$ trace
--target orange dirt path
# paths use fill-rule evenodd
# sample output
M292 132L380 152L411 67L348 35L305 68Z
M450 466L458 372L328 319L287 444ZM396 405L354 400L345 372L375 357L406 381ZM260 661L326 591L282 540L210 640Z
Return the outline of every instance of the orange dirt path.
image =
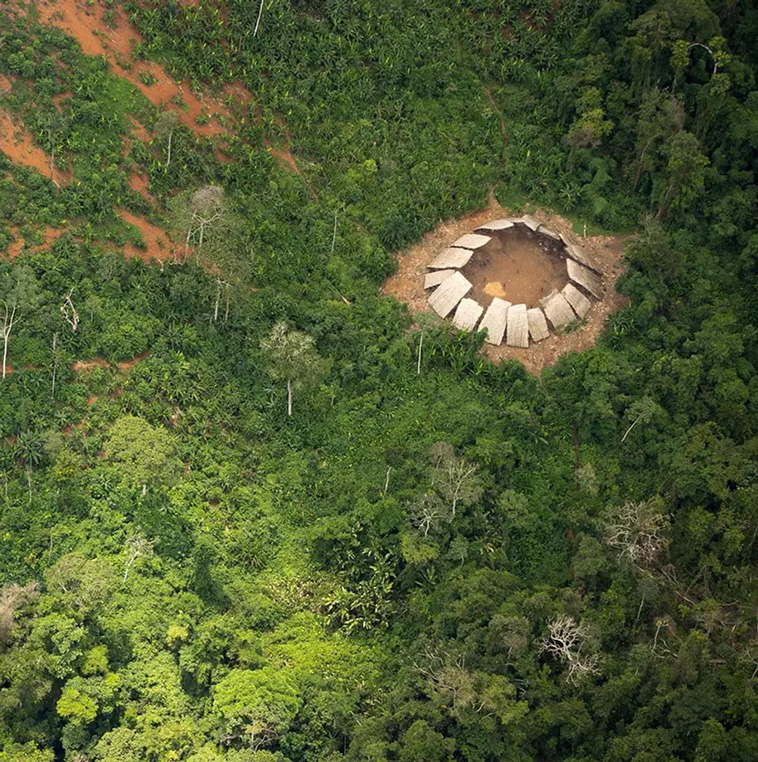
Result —
M149 180L147 176L141 173L133 172L128 179L128 184L131 189L138 192L147 200L151 202L156 201L149 192Z
M144 61L132 62L133 46L142 40L138 32L131 24L125 12L119 7L111 8L116 28L109 28L103 19L106 9L99 4L89 5L81 0L59 0L52 2L41 1L36 3L41 23L55 26L77 40L85 54L105 57L112 71L132 83L158 108L174 110L178 113L182 122L198 136L226 135L226 130L219 120L232 119L232 114L220 98L204 98L195 94L186 82L177 82L157 63ZM234 89L234 96L237 100L250 98L250 94L237 85ZM139 74L153 76L155 83L147 86L140 78ZM197 124L198 116L209 119L205 124ZM173 101L179 98L185 107L178 107ZM130 68L125 68L120 62L132 63Z
M153 259L163 261L174 258L174 248L165 231L142 218L121 208L118 212L121 219L139 229L148 248L144 251L131 244L127 244L124 249L126 255L139 258L148 263Z
M35 144L31 133L7 111L0 109L0 150L15 164L34 169L47 178L51 178L50 159L40 147ZM52 177L57 182L68 182L71 178L66 174L55 167Z
M40 231L43 239L42 244L32 246L31 251L38 251L47 246L48 246L65 232L65 228L54 229L47 228ZM12 260L20 253L24 246L25 241L18 237L18 230L13 227L14 240L7 248L7 254Z
M525 349L508 346L504 343L496 347L485 343L483 353L495 363L505 359L520 361L528 371L537 375L546 367L553 365L561 355L571 352L581 352L593 346L604 327L610 313L623 307L629 301L615 291L614 283L623 271L623 239L609 236L591 236L582 238L573 234L571 221L557 215L541 211L531 213L553 230L570 235L588 251L601 269L605 297L602 301L594 302L584 324L578 330L561 334L552 332L548 338ZM382 293L407 303L412 312L426 312L442 323L427 306L427 293L423 287L427 266L444 248L457 238L490 220L519 214L503 208L492 197L486 209L455 220L446 221L424 236L421 242L397 254L398 271L383 284Z
M71 369L75 372L81 372L91 370L98 367L108 368L113 365L102 357L96 357L90 360L80 360L73 363ZM125 361L119 362L114 365L121 371L130 369L139 363L143 361L149 356L149 351ZM93 401L98 398L89 398ZM86 404L91 404L90 399Z

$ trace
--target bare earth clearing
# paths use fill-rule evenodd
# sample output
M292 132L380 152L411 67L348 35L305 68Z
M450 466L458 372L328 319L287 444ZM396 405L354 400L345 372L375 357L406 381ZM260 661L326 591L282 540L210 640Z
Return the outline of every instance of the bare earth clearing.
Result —
M495 296L506 299L514 304L525 303L528 307L539 306L539 300L555 289L560 291L568 281L562 244L518 226L507 230L488 233L492 237L490 242L480 249L460 271L474 286L469 296L486 308Z
M504 358L521 361L529 372L539 375L543 368L553 365L561 355L573 351L580 352L593 346L611 312L623 307L627 300L615 291L614 283L623 270L623 239L609 236L575 236L570 221L557 215L540 211L535 216L556 232L574 236L592 256L600 269L605 296L601 302L594 302L584 324L577 330L568 333L556 334L526 349L485 344L483 351L488 358L496 362ZM425 312L433 314L427 305L428 292L423 287L428 264L445 248L458 238L490 220L519 214L500 207L493 197L488 208L459 219L444 222L424 237L421 242L397 254L398 271L384 283L382 292L407 303L412 312ZM489 304L502 282L507 282L507 297L510 302L515 295L529 305L553 288L560 288L567 280L563 263L558 263L558 270L552 269L551 257L541 251L530 268L528 261L530 247L523 245L520 256L496 265L466 266L463 271L474 284L474 297L484 305ZM494 240L484 250L492 256L501 244Z
M162 111L170 110L177 113L182 123L198 138L207 138L213 141L217 158L225 159L224 148L237 119L255 118L252 95L239 83L227 85L213 93L194 91L187 82L175 81L159 63L133 59L133 50L142 38L120 6L109 9L102 5L81 0L40 0L34 4L41 24L57 27L78 41L85 55L104 56L112 73L127 80L140 90L151 103ZM16 164L34 169L47 177L51 177L50 157L34 142L28 130L7 112L0 108L0 149ZM141 229L148 251L141 251L132 246L127 247L126 254L144 259L163 261L174 257L166 233L143 219L122 211L119 216ZM290 136L286 125L280 122L286 136L283 145L274 145L268 138L264 138L264 147L284 169L300 174L300 169L290 150ZM147 177L134 172L128 180L129 186L154 204ZM133 136L145 142L151 141L147 128L132 118ZM13 2L3 7L6 12L25 15L28 9L22 2ZM71 175L56 168L53 177L58 184L71 183ZM21 250L23 243L17 239L7 252L12 258ZM12 83L3 76L0 80L0 95L10 90ZM45 241L58 236L62 231L44 230L42 234ZM124 154L128 153L130 142L126 137ZM110 27L106 22L106 10L110 15ZM317 196L305 179L311 195Z

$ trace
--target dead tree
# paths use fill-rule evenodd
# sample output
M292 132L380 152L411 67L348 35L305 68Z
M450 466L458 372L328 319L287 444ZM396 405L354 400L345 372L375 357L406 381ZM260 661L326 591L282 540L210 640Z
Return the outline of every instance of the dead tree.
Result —
M8 349L11 333L16 321L18 305L14 304L9 305L4 302L4 316L0 326L0 336L3 341L2 376L3 380L6 378L7 364L7 357Z
M39 590L37 583L30 583L22 587L16 584L12 584L0 589L0 650L10 642L13 628L15 611L21 606L33 599L38 594Z
M80 321L79 315L72 300L73 288L71 288L68 294L64 297L64 301L60 308L62 316L65 322L69 324L73 332L76 332Z
M654 563L665 551L670 541L665 534L668 524L667 517L652 506L649 501L641 503L628 502L614 513L606 528L606 543L613 547L619 548L621 557L629 560L636 567L641 569Z
M123 577L122 582L126 583L130 569L139 557L149 557L153 555L154 541L150 541L140 535L136 535L127 542L127 561Z
M435 494L425 494L412 508L411 522L426 538L431 530L436 530L442 523L448 523L453 519L453 514L447 505Z
M432 446L431 454L433 465L433 484L437 493L449 506L451 513L451 520L455 518L457 508L459 504L469 504L478 500L482 493L482 489L478 475L478 466L464 459L455 456L452 445L444 442L439 442Z
M543 640L540 653L546 653L563 662L567 665L568 671L566 677L568 682L575 684L588 675L599 674L600 656L596 653L583 653L589 636L588 629L584 623L577 623L572 616L563 615L548 623L548 634Z
M218 185L207 185L197 190L190 197L184 214L187 218L184 254L185 262L189 254L190 246L194 242L198 261L208 230L224 217L226 202L224 190Z
M157 138L161 140L166 140L167 144L167 150L166 169L169 168L171 161L173 132L179 125L181 121L179 114L176 111L171 110L162 112L155 122L154 132Z

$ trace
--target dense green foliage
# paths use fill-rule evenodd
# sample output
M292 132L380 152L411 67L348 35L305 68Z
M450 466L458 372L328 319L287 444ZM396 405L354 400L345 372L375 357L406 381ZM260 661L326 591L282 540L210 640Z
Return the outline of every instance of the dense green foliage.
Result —
M758 84L758 12L748 3L719 0L458 0L282 0L264 4L259 34L253 37L259 3L146 1L126 4L144 38L137 51L200 85L241 81L256 99L220 161L211 143L174 124L170 165L161 139L142 141L130 134L130 115L154 124L160 117L138 90L33 15L9 16L0 47L0 71L14 83L1 100L78 181L61 187L0 157L0 244L41 224L67 231L49 246L0 261L0 299L19 308L9 343L10 372L0 387L0 760L308 762L603 760L610 762L747 762L758 758L758 603L755 580L758 551ZM618 287L630 299L593 350L563 357L538 380L516 363L488 364L478 352L482 337L415 325L405 308L377 292L395 251L446 218L483 206L491 189L504 204L544 204L600 229L635 233ZM119 207L167 221L187 218L184 195L207 186L223 188L227 225L208 240L207 261L150 267L111 250L139 237L113 211ZM286 123L303 176L282 169L263 145L283 138ZM148 174L156 209L126 183L134 166ZM67 293L79 315L75 331L63 306ZM275 350L284 335L302 364ZM419 374L415 355L422 329L425 349Z

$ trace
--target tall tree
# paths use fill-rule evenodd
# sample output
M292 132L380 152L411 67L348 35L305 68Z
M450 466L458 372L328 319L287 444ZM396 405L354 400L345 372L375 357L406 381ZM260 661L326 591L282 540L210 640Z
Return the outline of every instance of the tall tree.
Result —
M232 291L241 288L248 279L250 268L249 253L242 244L240 233L241 224L224 189L216 185L207 185L195 190L179 194L172 204L174 223L184 237L184 261L194 252L196 262L210 271L216 279L216 291L212 316L214 322L218 320L222 299L226 302L225 315L227 320Z
M149 422L134 416L125 416L117 421L112 427L104 448L105 458L117 465L123 479L129 486L141 487L142 495L146 494L149 484L156 482L169 485L181 470L181 462L176 458L173 438L165 429L153 427Z
M40 293L37 280L31 269L25 266L13 268L0 279L0 335L3 341L2 378L5 379L7 368L7 355L11 333L23 314L32 310L38 305L40 298Z
M293 390L315 386L327 375L330 365L329 361L319 356L315 348L315 340L306 334L289 328L285 322L279 322L274 327L270 335L261 342L261 347L266 355L269 363L268 370L270 375L277 380L286 381L287 391L287 415L292 416Z
M172 142L174 130L179 126L181 120L178 112L172 110L168 110L161 113L156 120L153 131L156 138L162 142L165 141L167 146L166 169L170 166L172 153Z
M663 153L668 159L666 167L657 180L654 193L658 204L657 217L665 219L672 208L682 209L695 199L704 186L705 170L710 161L702 152L700 143L694 135L686 131L680 131L667 140L663 148Z

